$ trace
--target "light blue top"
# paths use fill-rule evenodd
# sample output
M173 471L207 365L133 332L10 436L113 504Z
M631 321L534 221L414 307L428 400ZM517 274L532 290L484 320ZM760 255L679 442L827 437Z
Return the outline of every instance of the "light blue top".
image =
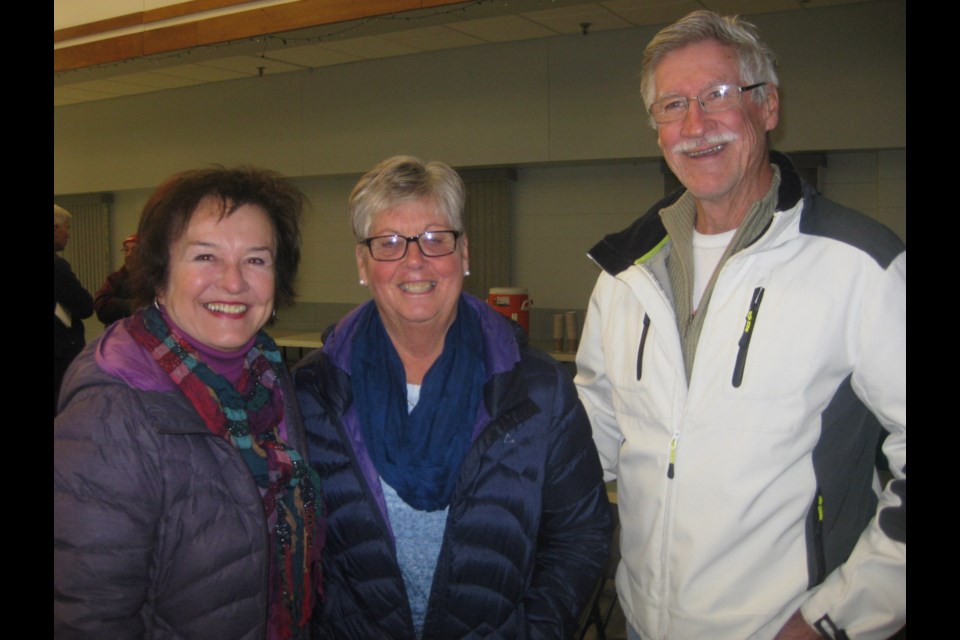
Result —
M448 508L431 512L417 510L409 505L381 478L388 515L396 542L397 556L412 612L416 636L421 638L423 625L437 562L444 535ZM408 412L415 407L419 399L420 385L407 384Z

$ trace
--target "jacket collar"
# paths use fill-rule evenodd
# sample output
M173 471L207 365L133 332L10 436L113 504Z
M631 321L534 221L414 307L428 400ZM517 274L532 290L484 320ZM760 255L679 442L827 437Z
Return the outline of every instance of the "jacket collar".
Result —
M614 276L636 263L644 261L658 252L668 241L669 237L659 214L660 210L673 204L687 191L684 187L667 196L653 206L630 226L623 230L606 236L590 249L587 255L604 270ZM792 163L786 155L775 151L770 151L770 161L780 169L781 181L777 196L776 211L792 209L803 196L803 184Z

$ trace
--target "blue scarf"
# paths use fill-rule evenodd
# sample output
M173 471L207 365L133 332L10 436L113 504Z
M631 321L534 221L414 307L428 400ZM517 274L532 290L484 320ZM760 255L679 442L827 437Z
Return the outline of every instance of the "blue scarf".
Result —
M375 467L384 481L396 490L399 496L416 510L429 511L443 509L449 504L462 463L471 444L472 433L485 379L482 333L478 316L461 297L458 303L457 316L447 332L442 353L424 377L418 403L412 412L407 412L406 376L402 362L384 327L375 304L370 304L360 312L352 346L350 363L355 405L363 437Z

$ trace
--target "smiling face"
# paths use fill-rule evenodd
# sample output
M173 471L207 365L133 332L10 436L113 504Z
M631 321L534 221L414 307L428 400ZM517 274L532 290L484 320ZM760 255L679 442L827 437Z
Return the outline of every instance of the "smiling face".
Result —
M225 352L233 352L243 347L268 320L273 310L275 286L275 240L273 228L265 212L256 205L239 206L230 216L221 217L221 205L219 201L209 198L201 201L182 236L171 247L166 287L157 298L177 326L191 337L206 346Z
M442 339L455 317L458 300L463 284L463 272L469 267L466 237L461 235L453 254L437 257L423 257L416 243L409 243L404 259L387 262L373 260L366 245L358 244L356 250L357 264L361 280L368 283L388 333L395 338L409 331L423 329L433 332ZM410 237L432 230L448 230L452 227L431 198L400 203L397 207L379 213L374 219L370 231L370 237L393 234Z
M769 165L766 133L776 127L778 120L778 94L775 85L766 85L767 97L762 103L755 103L751 93L745 93L739 106L723 112L705 113L695 99L690 101L689 109L682 120L658 125L658 143L668 164L680 181L702 205L713 205L732 214L742 209L741 218L752 203L761 198L769 187L771 172ZM694 97L707 88L722 83L742 85L736 50L715 41L706 41L685 46L667 54L655 68L654 75L657 99L669 96Z

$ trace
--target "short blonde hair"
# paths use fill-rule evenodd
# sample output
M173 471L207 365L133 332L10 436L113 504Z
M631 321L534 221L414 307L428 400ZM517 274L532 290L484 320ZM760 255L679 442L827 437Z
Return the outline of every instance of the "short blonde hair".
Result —
M425 163L416 157L400 155L383 160L359 179L349 198L349 207L354 234L358 242L367 238L376 216L405 202L423 199L432 199L453 230L463 232L463 215L465 199L465 188L462 180L455 170L443 162L433 161Z

